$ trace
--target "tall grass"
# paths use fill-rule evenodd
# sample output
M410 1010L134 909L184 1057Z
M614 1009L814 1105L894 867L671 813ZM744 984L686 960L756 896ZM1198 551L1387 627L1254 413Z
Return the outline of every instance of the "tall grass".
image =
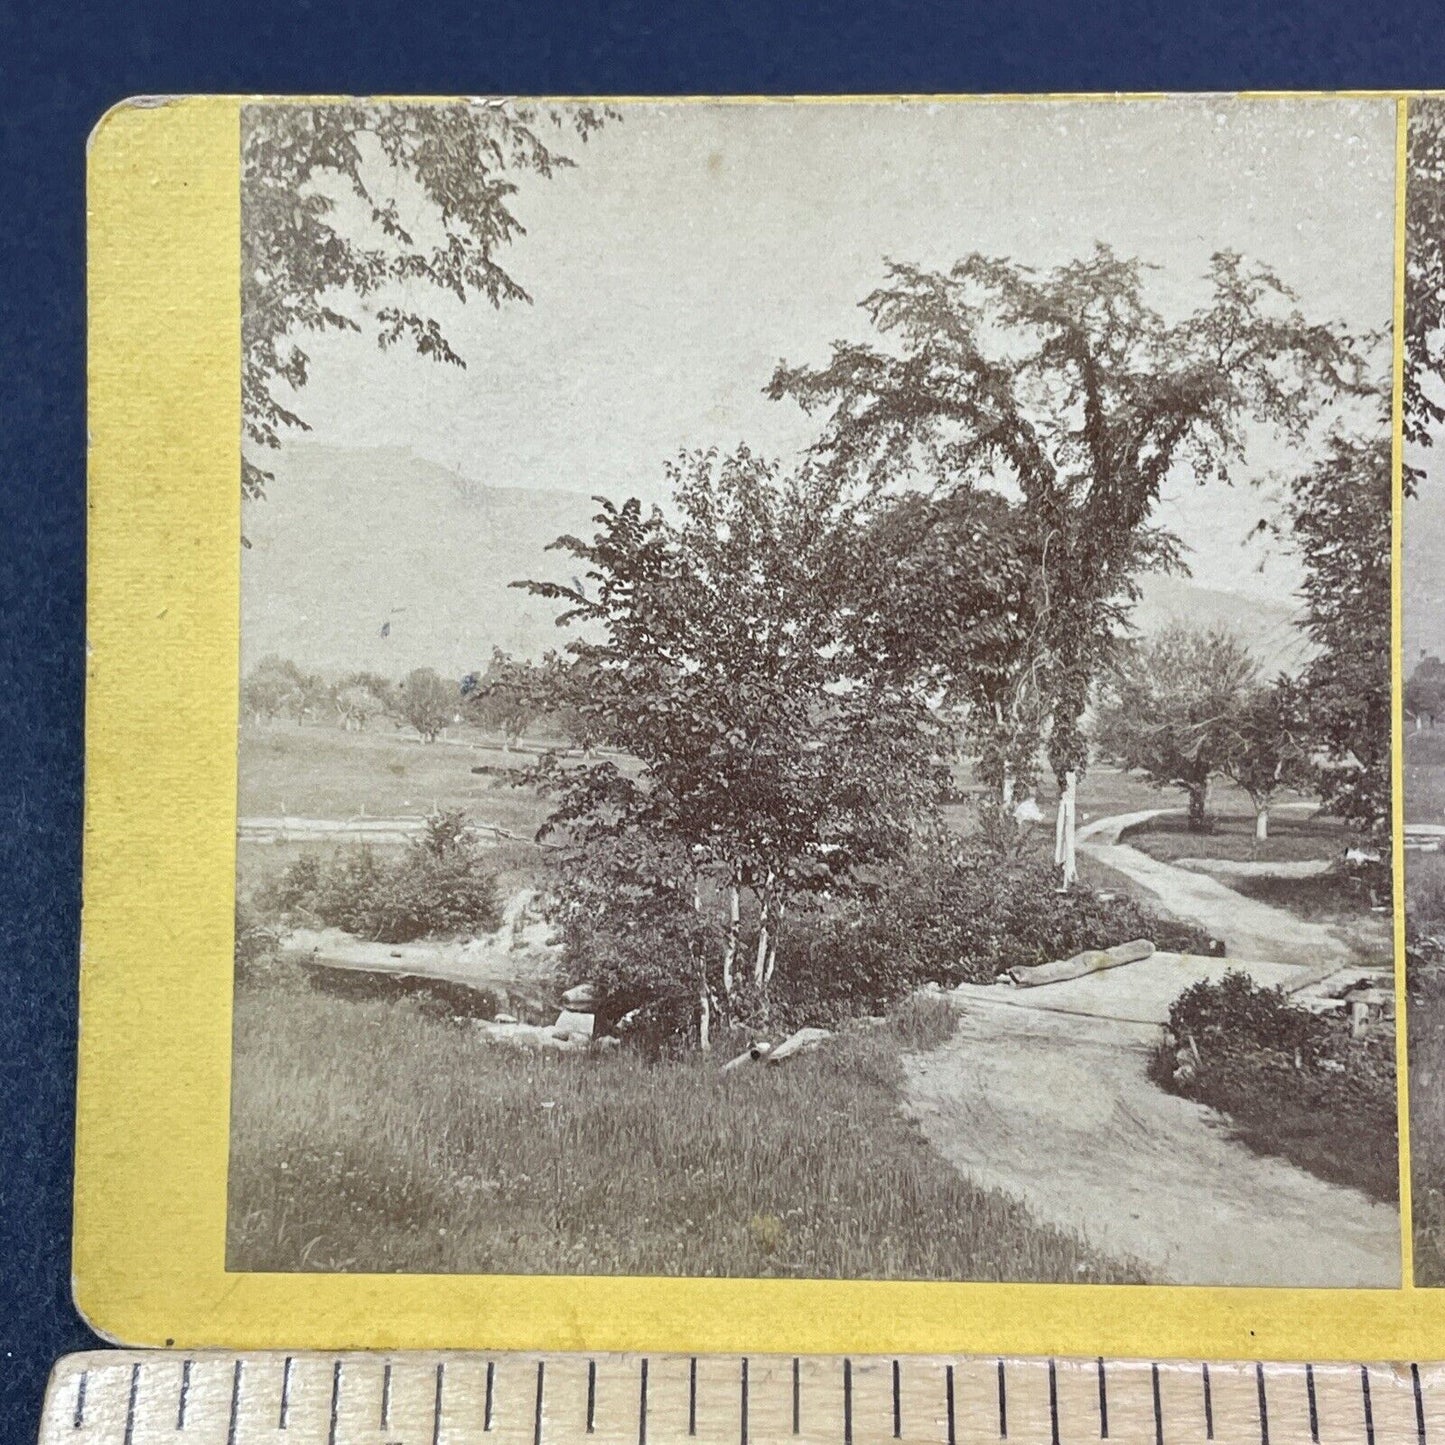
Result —
M1409 940L1407 951L1410 1125L1415 1278L1418 1284L1445 1287L1445 961L1440 944L1445 943L1445 854L1409 853L1406 858L1406 905ZM1414 735L1434 742L1433 734Z
M1139 1274L1092 1253L1079 1239L1037 1223L1022 1205L956 1176L900 1111L903 1040L938 1043L953 1026L927 1007L892 1027L849 1034L782 1067L754 1066L723 1075L707 1056L648 1062L628 1053L565 1055L529 1053L486 1041L469 1025L432 1017L407 1002L343 1002L262 972L237 991L228 1263L231 1269L925 1278L1050 1281L1139 1279Z

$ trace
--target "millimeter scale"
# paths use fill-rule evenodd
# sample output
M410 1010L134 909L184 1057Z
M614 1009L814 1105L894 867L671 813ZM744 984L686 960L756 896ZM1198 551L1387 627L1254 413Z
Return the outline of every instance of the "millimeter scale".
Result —
M456 1445L582 1445L589 1437L613 1445L700 1441L718 1445L881 1445L885 1442L1070 1445L1102 1441L1149 1445L1445 1445L1445 1364L1288 1364L922 1356L767 1356L483 1353L248 1353L115 1350L66 1356L51 1374L39 1445Z

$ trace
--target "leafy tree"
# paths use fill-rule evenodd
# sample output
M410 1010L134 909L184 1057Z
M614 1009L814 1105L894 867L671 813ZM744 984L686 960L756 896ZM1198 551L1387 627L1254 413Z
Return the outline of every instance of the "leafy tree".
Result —
M372 329L382 350L403 343L429 359L465 367L435 317L415 309L406 289L420 283L463 301L479 294L493 305L531 299L498 258L524 229L511 208L521 175L545 178L574 163L544 140L546 130L570 130L583 142L607 117L597 107L542 108L495 102L445 104L273 103L245 107L242 128L242 395L244 435L251 451L241 463L244 494L260 498L270 477L256 459L256 449L276 448L285 429L307 427L290 399L309 377L310 358L299 338L328 331ZM356 198L370 223L358 234L338 217L337 193Z
M470 674L462 681L462 691L481 725L502 732L505 751L519 743L531 726L548 711L550 699L548 672L528 660L518 660L500 648L494 648L488 667L480 674Z
M1427 724L1433 728L1436 718L1445 712L1445 664L1435 655L1422 655L1405 685L1404 708L1406 716L1412 718L1417 730Z
M1311 733L1324 758L1318 784L1327 809L1368 834L1388 827L1391 802L1391 574L1392 518L1391 444L1387 435L1368 439L1334 436L1327 455L1293 483L1289 500L1294 543L1305 565L1303 630L1318 649L1303 673Z
M1265 426L1300 442L1323 403L1360 385L1361 367L1354 343L1338 327L1307 321L1288 287L1269 269L1226 251L1213 257L1207 277L1209 300L1183 319L1168 322L1148 303L1143 265L1099 244L1089 256L1044 271L974 253L943 273L892 263L886 283L861 303L888 346L839 342L822 368L778 366L768 392L829 415L814 452L822 467L880 489L907 477L943 492L997 486L1021 497L1021 544L1031 575L1021 622L1026 642L1014 674L1019 707L998 709L999 751L1018 758L1028 751L1008 736L1014 728L1044 730L1048 759L1062 790L1061 819L1087 758L1082 723L1091 684L1112 653L1113 639L1136 597L1140 572L1180 567L1178 539L1150 521L1163 481L1176 467L1189 466L1200 479L1226 483L1239 468L1252 433Z
M325 689L317 676L303 672L293 661L271 654L263 658L244 679L241 686L242 709L258 721L270 722L283 715L302 721Z
M1403 415L1405 443L1414 449L1431 446L1435 431L1445 419L1441 382L1445 367L1445 102L1436 96L1411 100L1408 115L1405 245L1405 321ZM1416 464L1405 466L1406 487L1412 492L1424 475Z
M386 679L370 672L355 672L343 677L337 684L332 693L333 705L346 731L364 730L371 718L391 711L395 705L392 686Z
M1140 645L1123 650L1108 676L1096 726L1099 750L1129 770L1141 771L1153 786L1182 788L1188 796L1189 831L1203 831L1207 825L1206 803L1210 781L1231 756L1238 718L1255 679L1256 665L1240 639L1224 630L1199 631L1176 623Z
M418 668L409 673L401 686L396 706L400 720L415 728L424 743L432 743L456 717L460 699L458 688L442 679L432 668Z
M1314 783L1306 701L1299 683L1283 675L1270 684L1254 687L1245 694L1227 725L1218 771L1238 785L1250 798L1255 810L1255 837L1260 843L1268 837L1269 805L1276 794L1283 789L1304 790Z
M632 500L619 507L602 498L593 540L564 537L557 542L583 564L590 585L518 584L566 605L558 621L586 620L601 640L571 642L568 653L591 673L592 689L579 702L607 741L641 761L637 778L604 761L569 773L551 823L582 846L636 829L678 840L687 872L677 889L702 904L714 886L726 920L718 982L730 995L742 965L742 893L750 894L757 922L751 972L755 986L765 990L777 967L778 937L790 896L847 884L858 866L901 852L941 785L938 726L912 679L903 683L858 643L853 576L862 562L862 528L839 488L820 472L787 475L743 448L732 455L685 453L669 470L677 522Z
M1033 785L1040 735L1037 691L1030 674L1028 596L1033 577L1027 554L1027 525L1021 509L993 491L963 489L938 493L911 492L873 499L852 580L853 646L898 685L925 688L941 715L955 720L963 741L975 751L980 778L1002 792L1006 780L1028 791Z

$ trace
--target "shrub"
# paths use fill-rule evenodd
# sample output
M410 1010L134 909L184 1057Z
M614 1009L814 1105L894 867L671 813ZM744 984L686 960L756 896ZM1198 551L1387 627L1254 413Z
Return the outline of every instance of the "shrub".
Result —
M1204 953L1211 943L1207 934L1195 926L1160 917L1130 897L1105 897L1085 887L1059 894L1053 869L1037 856L1005 854L974 841L948 840L923 848L879 881L854 928L832 936L832 964L846 980L861 972L882 982L880 997L885 1002L923 981L987 983L1011 967L1032 965L1145 936L1163 950Z
M1384 1201L1398 1198L1394 1037L1388 1030L1356 1040L1343 1017L1316 1015L1291 1001L1280 989L1260 987L1244 973L1231 969L1219 983L1203 981L1186 990L1171 1007L1169 1029L1176 1043L1163 1045L1152 1062L1150 1075L1160 1086L1228 1114L1241 1140L1261 1153L1280 1155L1327 1180L1352 1186Z
M337 852L329 860L313 853L301 856L258 895L258 902L274 915L292 920L308 919L381 942L398 943L429 936L494 931L502 919L498 886L480 845L461 812L440 812L428 818L425 835L409 845L399 860L384 860L368 846Z
M275 956L279 941L276 930L263 922L252 906L237 893L235 904L234 958L238 971L254 970L264 966Z
M1293 1061L1315 1064L1327 1048L1329 1030L1325 1019L1296 1004L1279 987L1262 987L1241 970L1229 969L1220 982L1202 980L1187 988L1171 1006L1169 1028L1178 1040L1191 1040L1201 1053L1218 1054L1229 1050L1278 1054Z

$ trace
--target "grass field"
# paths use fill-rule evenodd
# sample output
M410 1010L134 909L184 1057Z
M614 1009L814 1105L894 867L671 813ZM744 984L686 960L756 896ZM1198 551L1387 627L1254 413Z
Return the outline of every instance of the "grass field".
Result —
M1407 822L1445 823L1445 725L1437 728L1406 732L1404 743L1404 810Z
M1408 1011L1412 1201L1416 1282L1425 1286L1445 1286L1445 971L1421 940L1445 937L1445 853L1406 853L1406 910L1412 942ZM1410 789L1427 783L1437 798L1445 798L1445 749L1435 761L1435 732L1407 736L1406 817L1421 818ZM1430 761L1421 761L1420 752L1429 752ZM1441 816L1437 806L1432 822Z
M1410 1128L1415 1274L1418 1285L1445 1286L1445 978L1437 971L1434 977L1416 981L1409 998Z
M1253 810L1223 810L1235 800L1220 798L1220 811L1211 811L1207 833L1189 832L1185 816L1172 814L1126 830L1121 840L1161 861L1174 862L1184 857L1239 861L1287 862L1337 859L1345 848L1347 835L1339 820L1312 817L1306 809L1277 810L1270 816L1268 839L1256 842Z
M331 819L420 815L442 808L464 808L474 817L514 831L533 831L548 809L530 790L513 787L505 778L472 772L473 767L521 767L537 759L533 753L505 753L477 738L472 746L445 742L426 744L392 729L347 734L341 728L277 723L271 727L246 727L240 731L238 803L239 816L286 816Z
M1445 937L1445 854L1409 851L1405 860L1406 913L1412 939L1408 1017L1410 1090L1410 1123L1415 1276L1418 1284L1445 1287L1445 971L1422 940ZM1437 823L1445 821L1445 727L1405 734L1405 814L1408 821Z
M236 998L228 1268L239 1270L658 1274L1068 1281L1139 1281L1140 1272L1093 1255L1078 1239L1041 1225L1020 1204L969 1184L933 1153L914 1124L900 1113L900 1051L943 1037L926 1019L847 1036L784 1067L756 1067L722 1076L715 1057L649 1063L628 1052L558 1056L512 1051L410 1001L339 1001L273 968L243 983Z

